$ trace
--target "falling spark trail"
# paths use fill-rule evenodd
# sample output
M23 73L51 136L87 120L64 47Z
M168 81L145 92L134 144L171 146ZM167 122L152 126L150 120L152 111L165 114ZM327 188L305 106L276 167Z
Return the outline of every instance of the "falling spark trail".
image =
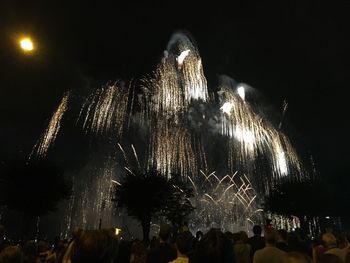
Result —
M120 143L117 143L117 144L122 152L124 159L127 165L128 166L129 166L127 157L126 156L125 152L123 148Z
M274 128L272 124L262 118L253 110L249 104L245 102L245 95L244 88L239 86L238 91L239 95L237 96L232 86L230 79L223 77L221 81L221 90L219 93L222 103L221 109L223 114L222 119L222 134L231 138L229 145L230 156L239 156L238 160L244 167L249 167L251 163L257 162L261 153L265 154L270 153L269 157L274 173L274 179L277 179L290 173L292 168L301 173L299 158L287 137L280 131ZM229 167L235 167L233 162L237 162L237 158L229 157ZM284 108L284 114L287 107L286 102Z
M249 218L247 218L247 221L251 222L253 226L254 224L255 226L255 222L253 221Z
M249 202L246 208L247 209L248 209L255 199L256 198L256 194Z
M127 167L124 167L125 171L126 170L131 174L135 176L136 176L132 171L132 170Z
M124 88L117 82L107 85L106 86L96 90L86 99L80 111L78 120L78 122L85 112L85 118L82 126L86 133L91 132L97 135L101 135L105 133L113 131L119 136L121 136L124 128L124 120L126 116L129 94L129 89Z
M226 188L222 194L222 195L219 200L221 200L228 190L234 186L236 185L232 184L230 185Z
M52 116L48 126L37 145L35 145L31 154L30 159L34 153L37 157L43 157L46 155L49 148L55 141L57 135L59 131L61 124L62 118L68 107L68 104L71 94L70 92L66 92L63 97L57 109Z
M128 130L130 127L130 123L132 119L132 116L134 104L135 91L135 87L133 85L132 87L132 82L134 81L130 81L129 88L129 90L132 90L131 100L131 104L129 113L128 124Z
M141 170L141 166L139 161L138 156L134 147L132 143L131 146L136 160L138 165L139 170Z
M288 107L288 102L287 104L286 100L284 100L282 114L281 120L278 126L278 129L281 129L282 127L282 125L285 115L286 112Z
M195 184L189 175L188 178L195 190L196 194L198 194L198 192L197 188Z
M119 183L119 182L115 180L111 180L111 182L117 184L117 185L121 185L121 183Z
M206 196L216 204L217 204L217 201L214 200L213 197L212 197L208 194L207 193L203 195Z

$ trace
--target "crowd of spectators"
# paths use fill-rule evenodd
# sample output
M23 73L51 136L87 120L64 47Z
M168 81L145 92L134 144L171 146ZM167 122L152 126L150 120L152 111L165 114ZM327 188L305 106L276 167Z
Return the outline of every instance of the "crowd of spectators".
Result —
M57 239L52 242L44 240L36 241L30 240L14 244L6 241L4 237L4 229L0 226L0 263L109 263L114 262L129 263L205 263L210 262L227 263L350 263L350 248L347 236L343 234L337 235L330 232L324 233L318 238L311 240L302 236L299 231L288 232L282 229L278 230L271 228L263 229L257 225L253 227L253 235L249 238L246 232L242 231L235 233L222 231L214 228L205 233L198 230L194 237L186 225L176 231L171 225L161 225L158 237L153 237L150 241L132 240L125 240L116 235L114 229L92 230L83 230L79 229L74 232L71 240L61 240Z

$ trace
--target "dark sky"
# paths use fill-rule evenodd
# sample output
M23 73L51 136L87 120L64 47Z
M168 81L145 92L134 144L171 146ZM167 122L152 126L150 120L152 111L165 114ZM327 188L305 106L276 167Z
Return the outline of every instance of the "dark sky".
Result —
M101 4L91 4L86 1L42 1L43 4L29 3L34 1L1 1L0 6L0 156L6 158L19 152L28 153L45 126L49 117L61 98L64 91L70 89L82 91L92 85L119 78L125 79L136 78L153 71L172 33L176 30L183 29L189 31L197 43L203 62L205 73L210 83L215 82L217 74L226 74L241 82L247 83L263 93L275 108L280 109L284 99L289 103L286 119L292 128L291 132L303 149L312 153L321 172L326 175L346 176L349 159L348 90L350 79L350 15L350 1L331 1L327 4L306 0L294 1L284 0L278 4L232 0L229 7L211 0L209 5L194 5L173 1L155 5L146 1L142 4ZM28 57L18 50L16 38L23 33L31 35L37 43L37 52Z

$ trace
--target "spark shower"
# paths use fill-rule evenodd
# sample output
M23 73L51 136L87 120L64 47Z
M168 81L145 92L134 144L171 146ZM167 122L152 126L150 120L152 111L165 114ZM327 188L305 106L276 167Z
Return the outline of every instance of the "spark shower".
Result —
M79 114L70 119L75 119L74 127L92 142L104 140L110 150L100 153L102 161L97 165L95 160L81 175L72 175L74 194L65 207L65 222L62 228L62 235L77 226L89 228L97 228L101 217L105 226L128 224L117 219L123 217L122 213L114 210L111 201L113 186L124 173L132 173L136 170L157 169L166 177L179 176L194 188L195 196L192 201L196 209L190 220L190 225L193 230L205 230L211 227L220 227L225 230L251 229L252 224L261 222L263 215L261 204L262 198L280 178L287 176L302 176L302 167L298 156L291 142L281 128L281 123L277 124L268 119L256 100L252 101L254 90L244 83L238 83L227 76L219 76L218 85L209 88L204 74L202 61L196 46L187 34L177 31L172 36L156 69L148 75L140 79L127 82L118 81L109 83L92 91L79 106ZM69 122L63 116L71 114L69 109L80 102L74 100L80 95L67 91L53 114L48 126L33 149L30 158L46 158L54 149L54 144L62 125ZM288 105L285 104L281 120Z

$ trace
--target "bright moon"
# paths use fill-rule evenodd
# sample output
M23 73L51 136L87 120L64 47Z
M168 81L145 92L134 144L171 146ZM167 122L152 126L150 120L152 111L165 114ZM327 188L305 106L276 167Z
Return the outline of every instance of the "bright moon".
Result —
M29 38L24 38L20 40L20 44L21 48L25 51L32 51L34 48L32 40Z

